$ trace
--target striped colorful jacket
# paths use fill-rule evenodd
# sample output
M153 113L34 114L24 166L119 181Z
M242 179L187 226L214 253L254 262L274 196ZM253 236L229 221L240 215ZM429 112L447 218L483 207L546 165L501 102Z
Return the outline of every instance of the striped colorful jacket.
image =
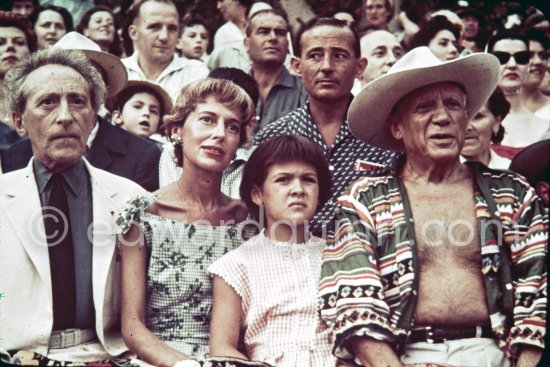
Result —
M396 174L377 177L366 177L354 182L346 193L340 197L334 238L330 238L323 255L320 289L320 303L321 315L332 331L333 351L336 356L345 359L353 359L353 354L345 345L349 337L369 335L388 341L399 352L405 344L413 323L418 289L418 257L410 206L401 180ZM509 356L515 357L520 343L543 348L546 322L547 275L546 262L548 231L548 216L541 202L525 179L515 173L491 170L476 162L469 162L476 176L475 207L481 242L481 266L493 335L498 344Z

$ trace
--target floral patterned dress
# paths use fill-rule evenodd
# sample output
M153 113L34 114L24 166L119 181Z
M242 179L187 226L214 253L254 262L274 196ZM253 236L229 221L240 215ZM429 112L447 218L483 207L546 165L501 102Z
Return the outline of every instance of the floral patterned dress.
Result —
M211 315L212 287L207 270L210 264L257 233L256 227L242 223L217 226L198 224L187 224L148 213L144 210L158 198L150 193L136 197L119 216L117 223L122 233L128 232L132 223L139 225L143 232L149 252L149 262L146 283L146 324L149 329L172 347L183 353L201 358L208 357L209 326Z

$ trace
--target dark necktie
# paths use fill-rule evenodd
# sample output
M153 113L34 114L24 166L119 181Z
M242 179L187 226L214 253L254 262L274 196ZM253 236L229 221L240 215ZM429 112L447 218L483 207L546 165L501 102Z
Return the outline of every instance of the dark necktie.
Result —
M75 270L73 244L70 225L70 218L63 175L54 173L48 183L51 188L48 205L43 208L45 231L48 240L53 302L53 313L54 317L53 330L59 330L66 329L74 327L76 310Z

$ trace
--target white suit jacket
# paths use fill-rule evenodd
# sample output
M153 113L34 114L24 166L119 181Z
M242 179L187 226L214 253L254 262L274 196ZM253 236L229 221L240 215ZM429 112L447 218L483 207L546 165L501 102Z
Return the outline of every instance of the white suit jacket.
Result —
M50 270L48 249L41 212L40 198L33 171L32 160L26 168L8 173L0 176L0 354L10 351L22 349L30 350L47 355L49 340L53 324L53 313ZM100 343L98 352L114 356L119 355L127 350L120 332L119 264L116 260L116 246L115 223L118 213L126 202L137 195L146 192L140 186L126 179L95 168L85 161L86 166L90 173L93 203L93 263L92 267L93 291L97 335Z

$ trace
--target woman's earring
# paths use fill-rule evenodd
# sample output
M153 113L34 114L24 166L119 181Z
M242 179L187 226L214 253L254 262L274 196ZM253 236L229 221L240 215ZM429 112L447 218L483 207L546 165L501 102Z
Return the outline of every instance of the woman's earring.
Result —
M170 136L170 141L171 141L173 146L175 147L181 145L182 143L182 137L179 135L175 133Z

